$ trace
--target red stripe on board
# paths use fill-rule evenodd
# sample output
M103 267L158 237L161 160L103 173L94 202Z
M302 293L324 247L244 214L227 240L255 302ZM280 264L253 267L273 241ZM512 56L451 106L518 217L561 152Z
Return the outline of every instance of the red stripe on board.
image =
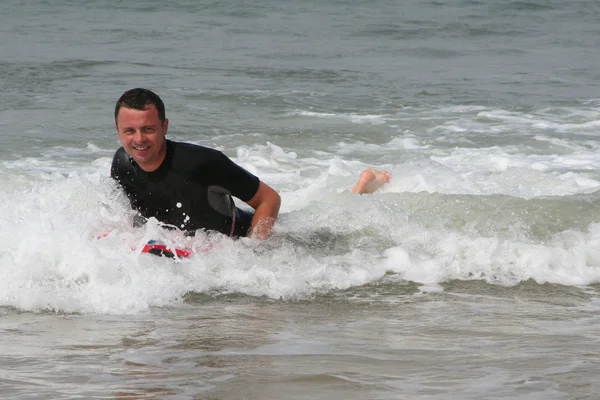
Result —
M173 256L173 251L165 245L161 244L146 244L141 251L144 253L153 253L157 254L162 253L167 256ZM188 250L175 248L175 254L179 257L186 258L190 256L192 252Z

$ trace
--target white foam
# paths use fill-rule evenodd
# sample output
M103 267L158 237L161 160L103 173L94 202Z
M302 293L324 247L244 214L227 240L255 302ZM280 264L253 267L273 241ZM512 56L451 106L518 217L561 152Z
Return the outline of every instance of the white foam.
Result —
M430 145L423 145L421 141L412 134L404 137L394 137L391 141L387 143L386 147L389 149L400 150L413 150L430 148Z
M404 279L428 284L456 280L482 279L494 284L512 285L531 279L539 283L556 283L566 285L586 285L600 281L600 251L596 250L600 240L600 224L591 224L588 232L566 231L557 235L549 242L543 243L514 239L500 239L496 237L471 237L448 231L439 232L423 230L417 227L412 227L413 235L408 239L402 238L403 245L386 250L384 263L385 269L399 273Z
M99 173L88 175L50 175L46 181L37 181L27 191L0 196L3 206L0 215L4 227L0 233L0 304L27 310L58 310L64 312L105 313L140 313L152 307L178 303L186 292L221 293L236 292L273 298L309 298L319 293L359 286L379 280L389 272L396 273L397 278L424 283L424 291L440 290L439 283L452 279L482 279L501 284L514 284L527 279L573 285L589 284L600 280L600 274L596 267L600 261L600 225L591 225L589 232L568 232L556 236L550 243L540 243L513 238L478 237L407 223L406 214L382 204L380 196L356 196L339 188L344 177L324 174L321 183L303 183L307 187L287 191L288 209L282 213L273 241L260 242L249 239L232 241L219 235L199 235L190 241L177 232L163 231L152 221L143 228L132 228L127 203L106 175ZM186 246L198 249L211 246L212 250L183 260L168 260L139 253L138 249L148 240L159 238L174 246ZM394 243L381 248L378 242L384 237ZM339 172L352 167L344 163L338 163ZM300 242L284 238L286 234L299 237ZM312 185L319 186L321 190L306 191ZM107 233L106 237L97 240L98 233ZM364 241L363 248L355 245Z
M363 141L341 142L336 144L330 148L332 152L341 155L348 155L353 153L360 154L387 153L391 151L428 149L430 146L421 144L423 143L413 135L407 134L409 135L396 137L384 144L379 144L367 143Z
M0 217L5 227L0 233L0 304L28 310L57 310L66 312L132 313L180 301L182 296L189 291L206 292L240 292L252 295L279 298L307 297L317 292L363 284L383 276L384 269L368 267L372 255L359 250L337 255L316 257L310 254L299 256L297 248L287 242L276 248L262 250L262 243L250 240L231 241L219 235L220 240L200 234L190 242L179 234L161 230L151 222L138 230L131 227L131 213L123 196L103 172L90 175L77 174L66 177L61 174L48 174L45 181L37 181L30 190L2 196L3 205ZM146 241L158 237L172 245L184 245L199 248L208 243L217 245L210 253L196 256L191 259L170 261L152 256L141 254L137 251ZM106 237L97 240L97 235L110 231Z
M501 148L495 147L484 149L456 149L444 156L432 156L431 159L448 168L452 173L439 168L445 179L437 179L432 176L429 191L439 191L445 193L502 194L528 198L540 196L553 196L570 195L578 193L587 193L600 189L600 182L596 178L596 174L590 175L583 171L597 172L600 168L600 158L597 154L590 152L575 152L568 155L530 155L510 153ZM447 179L451 179L455 182L463 182L460 186L453 183L447 184ZM464 182L472 183L466 193ZM452 188L460 189L455 192ZM440 180L440 184L435 183Z
M371 124L378 125L386 123L387 119L385 115L362 115L354 113L329 113L309 111L299 110L288 115L297 116L301 116L317 118L335 119L342 120L357 124Z

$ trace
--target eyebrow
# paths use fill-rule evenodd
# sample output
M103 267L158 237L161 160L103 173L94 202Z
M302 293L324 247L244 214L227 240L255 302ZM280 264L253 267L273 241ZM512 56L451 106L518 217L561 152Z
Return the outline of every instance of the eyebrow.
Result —
M145 129L150 128L155 129L155 126L153 125L143 125L138 128L143 129ZM137 129L133 126L126 126L122 127L123 130L132 129Z

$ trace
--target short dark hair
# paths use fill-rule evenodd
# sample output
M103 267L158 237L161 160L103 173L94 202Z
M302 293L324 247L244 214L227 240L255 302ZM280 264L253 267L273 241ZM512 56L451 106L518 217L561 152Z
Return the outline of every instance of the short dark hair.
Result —
M166 120L165 107L163 102L158 95L147 89L139 88L136 88L125 91L119 99L116 104L114 113L115 121L116 122L118 114L122 106L143 111L150 105L154 105L158 111L159 119L163 122Z

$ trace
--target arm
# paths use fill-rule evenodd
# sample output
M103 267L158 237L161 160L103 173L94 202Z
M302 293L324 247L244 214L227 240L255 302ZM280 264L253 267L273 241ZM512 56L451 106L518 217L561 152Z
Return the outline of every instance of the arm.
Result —
M270 187L261 181L259 184L259 188L253 198L246 203L255 209L255 211L249 236L261 239L265 239L269 237L273 226L277 218L281 202L280 196Z

